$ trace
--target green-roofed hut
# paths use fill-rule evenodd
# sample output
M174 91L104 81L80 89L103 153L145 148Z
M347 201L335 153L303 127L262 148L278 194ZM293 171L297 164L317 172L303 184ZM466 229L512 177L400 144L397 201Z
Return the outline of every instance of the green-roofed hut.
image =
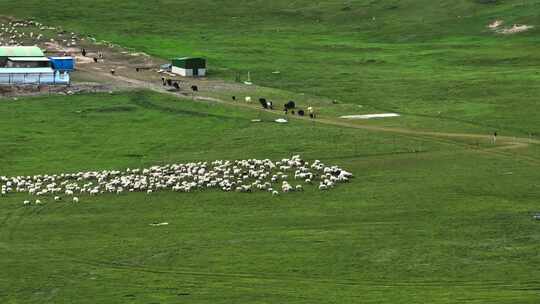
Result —
M4 46L0 47L0 57L43 57L45 56L43 52L39 47L33 46Z
M4 46L0 48L0 67L6 67L8 64L8 62L21 61L33 62L42 61L46 58L43 52L39 47L33 46ZM42 60L31 60L37 58L41 58ZM43 67L42 62L37 66Z
M179 75L187 77L199 76L204 77L206 74L206 61L204 58L186 57L176 58L172 59L172 72Z

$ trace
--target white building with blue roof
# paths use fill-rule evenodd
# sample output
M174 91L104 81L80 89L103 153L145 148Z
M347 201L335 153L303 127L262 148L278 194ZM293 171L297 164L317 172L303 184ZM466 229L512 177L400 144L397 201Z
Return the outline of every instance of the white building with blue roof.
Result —
M38 47L0 47L0 85L44 84L51 85L66 85L70 84L70 72L74 70L74 59L71 57L55 57L47 58Z

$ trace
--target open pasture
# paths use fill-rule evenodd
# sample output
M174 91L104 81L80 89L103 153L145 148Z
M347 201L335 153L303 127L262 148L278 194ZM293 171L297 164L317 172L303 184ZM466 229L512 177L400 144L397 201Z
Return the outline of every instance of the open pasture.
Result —
M540 223L532 218L540 211L539 106L538 0L520 1L459 0L455 1L402 0L302 1L101 1L15 1L0 0L1 14L33 19L50 27L60 27L80 38L92 36L104 46L117 43L133 53L143 52L156 56L154 63L184 55L208 57L211 90L202 84L199 101L142 91L0 99L0 176L29 176L135 168L227 160L265 159L278 160L299 154L309 164L317 160L350 171L355 177L329 191L319 191L318 184L274 197L266 191L172 191L84 194L78 204L66 199L56 201L47 193L48 203L23 206L27 193L9 193L0 199L0 303L505 303L539 303ZM292 98L303 106L314 105L321 115L317 120L290 118L288 123L276 124L281 113L257 110L254 106L231 100L231 96L266 97L280 105ZM399 117L370 120L343 120L339 116L397 112ZM109 83L115 78L86 71L73 79ZM231 82L244 79L249 71L255 87ZM115 64L123 62L110 51L108 59ZM499 132L498 143L489 142L494 130ZM135 80L123 88L145 87ZM92 67L108 72L107 62ZM116 77L130 77L119 68Z
M77 95L51 98L43 97L3 102L0 111L5 123L0 127L2 172L11 175L49 174L92 169L132 168L193 160L264 158L280 159L298 152L311 161L315 159L343 166L355 174L355 178L329 192L308 188L303 192L272 197L263 192L246 193L204 192L178 193L174 192L111 194L86 198L77 204L63 201L28 207L21 204L26 195L14 194L1 199L0 218L0 269L0 299L6 303L31 303L76 301L80 303L171 303L257 303L280 302L294 303L419 302L442 303L482 302L489 303L536 303L540 273L533 266L539 262L537 224L531 219L540 192L538 171L530 170L531 162L516 151L514 157L464 143L335 127L294 120L284 125L273 123L274 115L225 105L193 102L146 92L122 94ZM261 118L263 123L251 123L253 117Z

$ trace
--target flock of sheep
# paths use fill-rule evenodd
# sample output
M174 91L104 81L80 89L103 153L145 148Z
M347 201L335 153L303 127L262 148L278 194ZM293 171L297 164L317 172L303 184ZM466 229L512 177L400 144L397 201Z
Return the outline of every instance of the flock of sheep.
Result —
M37 32L38 28L40 31L54 29L54 28L45 27L40 23L32 21L14 21L4 24L0 24L0 45L22 45L24 40L28 39L32 39L38 42L43 39L43 35ZM27 32L26 29L31 28L36 28L36 32L33 31Z
M13 21L0 24L0 46L4 45L9 46L18 46L31 44L52 43L56 43L64 45L68 47L73 47L77 46L80 40L84 40L84 38L80 38L75 32L67 32L58 27L45 26L44 24L31 20L22 20L20 21ZM45 36L51 37L51 31L56 38L49 38ZM89 39L96 40L93 38L89 37Z
M118 195L128 192L144 192L148 194L159 191L193 192L208 189L215 189L227 192L243 192L266 191L275 196L286 192L303 191L305 186L312 185L317 186L319 190L328 190L340 183L348 182L354 175L336 166L329 166L316 159L311 163L303 160L297 155L290 158L277 161L252 159L231 161L227 160L217 160L211 163L203 162L157 166L141 169L127 169L123 171L109 170L90 172L81 172L70 174L25 176L18 176L12 177L0 176L1 196L5 196L13 193L26 193L39 198L32 200L25 200L23 205L42 204L47 197L54 198L54 202L65 199L75 202L79 202L79 196L86 195L94 196L108 193Z

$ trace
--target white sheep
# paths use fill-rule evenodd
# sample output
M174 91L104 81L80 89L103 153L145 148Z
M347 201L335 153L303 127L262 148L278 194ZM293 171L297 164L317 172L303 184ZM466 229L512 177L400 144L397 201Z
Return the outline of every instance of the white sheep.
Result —
M69 197L77 193L96 196L105 193L114 193L119 194L124 191L153 193L158 191L169 190L180 192L189 192L196 189L219 189L228 193L235 189L240 192L265 191L273 193L272 185L280 180L282 192L301 191L304 186L300 185L292 186L286 181L289 175L284 172L294 172L294 178L302 180L308 185L314 180L322 180L319 189L326 190L334 187L338 184L347 182L353 175L335 166L328 166L317 160L313 162L311 166L306 162L302 161L297 154L290 158L284 158L276 162L266 159L248 159L232 161L217 160L211 163L203 162L157 166L142 169L110 170L55 174L51 175L19 176L14 177L0 176L0 194L8 195L12 192L26 192L31 195L42 196L62 193ZM60 196L54 196L55 200L60 200Z

